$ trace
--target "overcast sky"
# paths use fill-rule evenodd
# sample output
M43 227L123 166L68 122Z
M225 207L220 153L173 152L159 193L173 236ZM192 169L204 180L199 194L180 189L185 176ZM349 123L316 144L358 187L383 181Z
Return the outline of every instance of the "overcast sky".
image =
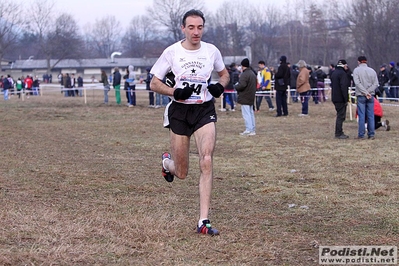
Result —
M63 0L61 1L55 1L55 6L57 10L64 11L73 15L81 27L88 23L94 23L96 19L100 19L108 15L116 16L121 23L123 27L126 27L134 16L142 15L146 15L146 7L152 6L152 0L119 0L115 1L81 0ZM204 0L207 9L214 10L218 8L225 0ZM254 4L259 4L259 2L266 3L280 4L285 3L285 0L246 0L246 2Z

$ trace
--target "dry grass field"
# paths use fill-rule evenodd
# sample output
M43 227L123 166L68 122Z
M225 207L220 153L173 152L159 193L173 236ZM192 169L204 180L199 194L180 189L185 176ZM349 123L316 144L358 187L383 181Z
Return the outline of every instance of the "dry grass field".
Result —
M399 181L398 150L399 106L384 106L385 117L391 121L392 131L377 130L375 140L356 141L357 123L348 119L344 124L344 131L352 138L345 140L334 140L335 109L330 101L317 105L310 103L310 117L298 117L300 104L289 104L289 117L276 118L268 111L266 102L262 102L263 110L256 114L257 136L245 137L238 135L245 129L239 105L236 112L218 112L217 143L214 159L214 185L211 214L212 225L221 231L220 236L212 237L196 234L195 230L198 217L198 160L195 145L191 143L189 178L168 183L161 176L161 153L169 148L168 130L162 127L163 109L147 108L148 101L146 92L138 92L138 105L133 108L117 106L111 90L110 105L102 105L102 91L89 91L86 105L81 98L65 98L58 91L52 92L44 90L43 97L31 97L22 101L14 96L7 103L0 99L0 145L1 149L0 172L0 265L304 265L318 265L318 245L397 245L399 241Z

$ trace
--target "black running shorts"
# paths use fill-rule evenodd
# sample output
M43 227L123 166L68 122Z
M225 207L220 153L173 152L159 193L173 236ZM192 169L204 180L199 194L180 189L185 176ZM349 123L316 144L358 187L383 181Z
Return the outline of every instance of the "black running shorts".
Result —
M212 100L206 102L202 104L186 104L180 103L173 101L170 105L168 111L169 123L169 127L175 134L180 135L191 136L195 131L208 123L217 122L217 117L215 109L214 103Z

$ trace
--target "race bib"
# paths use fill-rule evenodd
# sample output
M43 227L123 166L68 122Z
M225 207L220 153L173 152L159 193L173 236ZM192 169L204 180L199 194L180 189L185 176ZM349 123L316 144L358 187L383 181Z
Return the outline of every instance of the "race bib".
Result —
M207 87L208 86L207 81L205 78L198 77L182 76L176 82L176 88L179 88L190 87L193 91L192 95L186 100L179 100L179 102L182 102L188 104L201 104L206 101Z

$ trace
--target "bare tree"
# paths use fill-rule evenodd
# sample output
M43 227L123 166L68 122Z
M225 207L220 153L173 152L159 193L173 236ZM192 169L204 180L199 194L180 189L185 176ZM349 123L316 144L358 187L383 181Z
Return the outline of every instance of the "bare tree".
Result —
M254 8L252 5L236 0L222 2L220 7L216 11L217 15L211 16L209 26L205 35L205 39L215 44L219 48L223 55L245 55L244 48L247 46L251 45L251 35L248 31L248 27L250 20L248 13L253 12Z
M266 5L259 8L254 12L254 16L251 16L251 20L249 30L251 33L250 42L253 53L253 57L256 61L263 60L269 63L274 62L277 56L276 53L277 50L281 41L285 42L287 40L282 40L279 38L280 28L282 21L281 11L272 5Z
M95 51L94 56L97 57L109 58L112 53L120 50L121 46L121 27L120 23L115 16L107 16L95 21L94 25L89 26L85 29L86 43L87 47Z
M397 49L399 41L398 40L398 27L396 27L397 23L399 20L399 8L396 1L384 0L353 0L349 6L348 4L345 14L345 18L350 21L353 38L356 40L355 44L355 48L358 55L363 54L367 56L369 60L369 64L376 68L380 64L394 58L398 58L399 54Z
M122 47L126 56L135 57L151 57L160 55L158 51L161 51L170 43L174 41L172 39L164 38L162 39L160 33L154 25L155 23L150 17L146 16L137 16L132 19L129 25L125 35L122 42Z
M177 42L183 38L181 30L182 19L184 14L188 11L192 9L198 9L204 12L204 1L202 0L193 1L179 0L154 0L152 6L152 7L147 8L147 12L148 16L152 18L157 22L163 26L171 33L173 40Z
M33 2L30 8L31 12L29 18L31 22L28 27L28 32L29 32L37 36L37 40L38 44L36 57L40 58L46 58L50 53L50 48L48 40L48 37L51 31L54 30L54 17L53 13L54 7L54 2L47 0L37 0Z
M4 55L9 51L17 45L17 39L21 32L24 25L24 20L19 14L19 10L22 9L20 5L14 1L10 0L2 0L0 6L0 61L2 60ZM0 71L2 71L2 67L0 63Z
M55 67L61 60L68 59L74 59L78 60L82 59L84 53L82 49L83 45L82 37L78 33L78 28L76 20L69 14L62 14L55 20L55 27L54 31L50 32L48 36L48 40L49 52L46 59L57 59L52 66L50 64L50 60L47 60L48 71Z
M38 0L32 4L30 17L29 17L32 23L28 29L29 32L36 36L38 47L36 58L44 58L47 62L47 68L49 72L62 60L67 59L80 59L82 54L80 52L81 42L81 38L78 34L78 26L72 15L64 13L56 17L56 13L54 11L54 2L46 0ZM50 63L52 59L57 59L54 64Z

